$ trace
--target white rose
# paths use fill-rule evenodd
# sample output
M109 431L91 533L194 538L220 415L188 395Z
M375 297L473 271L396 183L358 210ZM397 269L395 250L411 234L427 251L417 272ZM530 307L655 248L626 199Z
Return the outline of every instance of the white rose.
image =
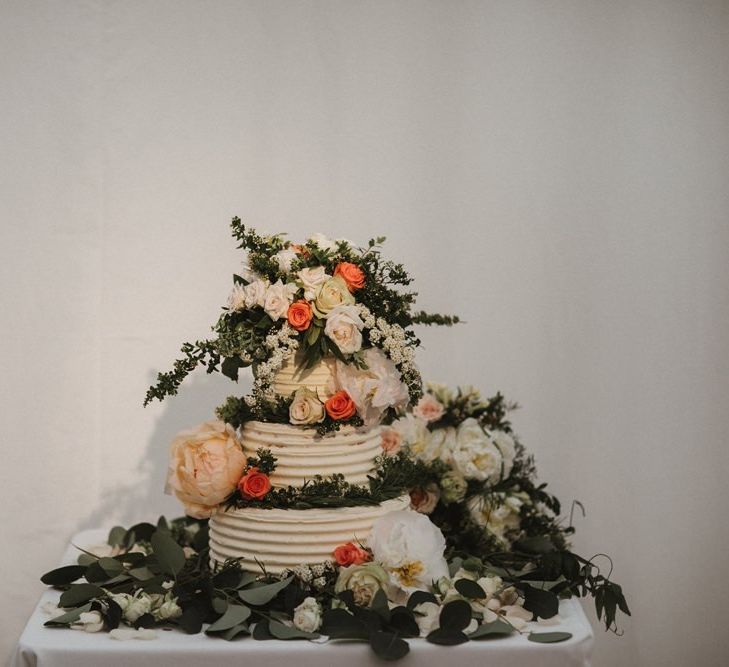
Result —
M425 462L429 462L439 459L446 463L450 464L456 444L456 430L452 427L446 427L430 432L421 455L419 458Z
M86 632L93 633L101 631L104 626L103 616L97 611L86 612L81 613L78 620L71 624L70 628L77 630L82 630Z
M154 615L159 620L168 620L177 618L182 615L182 610L178 603L176 598L172 598L164 601L155 611Z
M142 594L138 597L132 597L123 612L123 616L130 624L134 624L141 616L151 612L152 605L152 601L147 595Z
M425 637L431 632L439 627L439 618L441 607L437 604L433 602L426 602L418 604L414 607L415 619L420 631L420 636Z
M318 295L321 288L331 277L326 271L325 266L315 266L317 267L306 268L299 271L297 275L299 282L304 289L304 298L310 301L314 301Z
M294 609L293 624L296 629L306 632L315 632L321 627L322 617L322 608L314 597L307 597L301 604Z
M280 270L286 273L290 272L292 263L297 258L297 254L292 248L285 248L276 253L273 258L279 266Z
M291 284L285 284L279 279L277 282L269 286L266 291L265 300L263 306L266 313L275 321L286 316L290 304L296 291L296 286Z
M306 387L301 387L294 393L294 398L289 408L289 420L291 424L298 425L305 425L319 423L324 420L325 414L324 405L319 399L316 393Z
M269 285L267 281L263 280L257 280L244 287L245 299L245 307L250 309L256 306L262 307L264 306L267 290Z
M335 343L342 353L349 354L360 350L362 345L362 336L361 331L365 324L360 317L358 307L350 305L340 305L328 313L325 329L325 334Z
M455 446L452 457L453 466L466 479L475 479L481 481L497 482L501 477L503 458L500 451L489 438L477 420L470 417L461 423L457 429Z
M424 515L411 510L389 512L374 522L368 540L368 545L373 551L374 560L382 565L389 572L392 583L404 591L412 591L424 588L429 588L433 581L448 575L448 568L444 557L445 539L439 529Z
M228 308L232 311L238 311L246 308L246 296L245 287L237 282L233 287L228 299L227 304Z
M316 233L309 238L309 241L313 243L323 250L334 250L336 247L336 242L328 237L321 233Z

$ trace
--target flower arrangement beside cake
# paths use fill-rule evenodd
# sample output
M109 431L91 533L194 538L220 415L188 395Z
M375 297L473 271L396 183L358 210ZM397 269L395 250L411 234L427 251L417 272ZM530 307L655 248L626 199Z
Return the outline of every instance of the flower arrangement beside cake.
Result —
M404 267L381 256L382 237L362 247L316 235L297 245L281 235L263 236L233 218L232 233L247 256L210 339L183 344L182 357L149 388L144 404L176 394L185 377L199 366L237 381L241 369L252 367L253 385L250 395L229 397L216 411L217 418L181 433L171 443L167 487L183 504L187 518L112 530L107 548L82 553L78 564L49 572L42 580L64 591L47 625L118 633L122 624L142 632L164 624L231 640L251 634L255 639L351 639L367 641L380 657L394 660L408 653L407 639L421 636L441 646L526 632L532 641L561 641L569 633L541 633L529 622L556 617L560 597L591 594L608 629L614 629L617 609L630 614L620 587L602 574L596 562L570 552L571 521L564 526L558 500L537 484L534 463L511 429L507 415L512 406L500 394L484 400L478 391L423 384L415 363L416 325L453 325L459 318L415 311L411 280Z

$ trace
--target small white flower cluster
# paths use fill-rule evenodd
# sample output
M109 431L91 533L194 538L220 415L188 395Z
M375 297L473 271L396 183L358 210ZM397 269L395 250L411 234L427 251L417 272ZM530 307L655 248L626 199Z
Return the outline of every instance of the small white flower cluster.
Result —
M245 402L250 406L257 404L259 400L272 400L275 395L271 387L274 376L283 365L286 360L294 355L299 346L297 338L298 332L286 322L285 322L279 330L268 335L265 340L265 347L271 352L268 360L260 364L256 369L252 395L244 397Z
M369 331L370 341L374 344L379 344L397 366L401 373L404 381L409 386L420 385L420 374L414 363L415 355L415 348L408 342L405 330L399 324L391 324L381 317L376 318L364 304L358 304L360 314L365 326Z
M294 576L306 584L310 584L315 590L322 590L327 584L327 574L333 573L333 567L331 563L320 563L308 565L305 564L297 566L285 572L282 576Z
M109 597L121 608L123 617L129 624L133 624L146 614L151 614L158 622L177 618L182 615L182 610L178 603L177 598L170 592L163 594L148 594L139 590L132 595L124 593L110 594Z

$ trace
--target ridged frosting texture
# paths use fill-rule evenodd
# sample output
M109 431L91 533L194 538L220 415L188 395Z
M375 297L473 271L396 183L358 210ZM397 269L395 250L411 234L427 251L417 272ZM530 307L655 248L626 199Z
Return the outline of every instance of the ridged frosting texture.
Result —
M364 431L346 427L325 436L319 436L314 428L252 421L245 424L241 432L241 440L246 456L254 456L259 448L268 448L277 459L276 468L270 477L273 487L302 486L305 480L312 480L317 474L325 477L335 474L342 474L351 484L365 484L375 467L374 459L382 453L380 427Z
M365 543L375 520L388 512L407 508L411 502L407 495L373 506L299 510L293 509L227 509L219 507L210 519L210 550L212 560L222 562L230 558L240 558L241 566L248 570L260 572L256 559L265 564L267 570L277 574L286 569L307 563L319 563L333 560L333 552L336 547L350 541L359 541Z
M300 367L301 358L297 356L286 361L274 377L273 388L276 393L287 398L300 387L304 386L317 393L321 401L326 401L332 394L330 384L335 366L333 359L324 359L310 369L304 370Z

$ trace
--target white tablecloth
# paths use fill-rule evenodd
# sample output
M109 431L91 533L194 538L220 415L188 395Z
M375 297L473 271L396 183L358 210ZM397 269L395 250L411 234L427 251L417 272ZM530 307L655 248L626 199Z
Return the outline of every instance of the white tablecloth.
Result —
M225 667L244 664L268 667L324 667L343 664L349 667L382 667L382 663L365 643L333 642L320 644L303 641L257 641L250 638L230 642L205 636L158 630L156 639L119 641L102 632L93 634L61 628L47 628L42 625L49 617L40 609L45 602L58 600L59 592L49 590L42 596L21 637L9 667L97 667L105 665L116 667ZM560 603L560 624L547 626L530 624L538 632L566 631L572 633L572 639L556 644L541 644L528 641L526 635L490 640L475 641L453 647L436 646L423 640L408 640L411 650L405 658L395 663L402 667L440 667L456 663L460 667L589 667L594 639L591 627L578 601L568 600ZM106 534L102 531L84 531L72 540L73 544L86 547L104 542ZM79 552L70 545L62 564L74 563Z

